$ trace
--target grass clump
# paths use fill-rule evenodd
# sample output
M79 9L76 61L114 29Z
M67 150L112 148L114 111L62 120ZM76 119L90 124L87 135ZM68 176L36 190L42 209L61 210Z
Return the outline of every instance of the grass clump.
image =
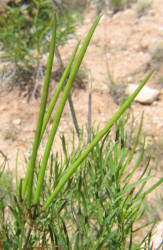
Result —
M67 9L60 3L56 5L52 0L33 0L31 1L13 1L5 5L4 11L0 17L0 47L3 52L1 56L2 60L5 61L11 62L10 69L12 70L8 70L8 82L13 86L17 85L21 87L22 90L26 89L27 92L31 94L37 79L39 82L41 74L44 75L44 71L42 67L41 57L48 52L51 36L50 32L52 27L52 18L56 10L58 18L57 38L56 41L57 46L64 45L68 38L72 37L75 31L75 24L79 19L78 11L73 9Z
M4 172L1 172L0 177L0 191L1 195L0 199L4 200L3 199L4 197L6 201L6 197L7 199L9 195L10 196L13 191L13 185L12 176L11 172L6 171L2 171Z
M153 1L149 1L143 0L139 2L138 1L137 13L137 17L140 18L145 15L146 15L151 6L152 2Z
M128 138L124 128L127 119L123 115L126 110L151 76L153 72L152 70L135 91L121 106L104 128L100 131L93 132L86 144L80 132L78 142L76 145L74 135L72 142L72 151L68 154L68 147L64 134L61 138L63 153L63 158L59 160L58 154L53 155L51 151L62 113L73 83L94 31L100 20L100 15L95 21L89 31L78 53L79 43L77 44L73 54L62 76L48 107L47 106L48 91L56 42L56 16L54 16L53 22L52 37L40 107L31 156L28 163L25 178L21 180L16 179L16 191L12 196L12 200L9 206L10 216L7 215L5 205L1 206L0 241L0 246L6 249L28 249L37 248L80 249L133 249L133 244L134 222L143 214L142 205L144 198L163 182L162 178L156 183L145 191L144 188L147 182L151 179L151 175L148 161L138 180L133 180L134 174L138 168L143 158L144 152L144 146L140 149L140 153L130 172L127 171L137 148L142 127L142 118L133 147L128 148ZM56 110L52 125L45 148L43 156L39 159L38 154L41 141L55 105L61 93L58 106ZM115 124L115 134L113 140L109 135L110 130ZM138 242L136 250L141 246ZM122 119L118 122L120 116Z
M116 104L120 105L127 99L126 92L125 87L126 89L125 83L119 83L116 81L115 81L113 76L110 72L108 65L107 66L107 72L109 83L108 85L109 89L109 94L111 95L113 99Z
M4 206L6 206L10 204L12 193L13 195L13 186L14 188L12 174L10 171L6 171L5 166L6 168L7 160L8 160L6 155L0 149L0 219L2 215L2 210Z
M147 71L150 67L153 67L157 73L158 77L158 81L157 79L158 84L162 87L163 85L163 76L162 72L163 64L163 45L159 45L161 46L156 47L152 53L151 52L151 57L150 59L145 66L145 70Z
M133 0L110 0L109 3L110 8L112 9L115 14L117 12L123 10L130 7L133 2L136 2Z
M132 3L136 2L138 0L98 0L94 1L97 5L100 12L104 10L107 6L113 13L113 14L118 13L116 12L122 11L126 9L131 7Z
M17 129L14 125L10 125L10 127L6 128L3 132L3 136L5 140L10 140L15 141L17 139L18 135L18 130L19 132L18 127Z
M161 47L156 48L154 52L152 53L152 57L151 62L153 67L154 65L155 69L156 70L162 69L161 68L161 67L163 63L163 46L159 46Z

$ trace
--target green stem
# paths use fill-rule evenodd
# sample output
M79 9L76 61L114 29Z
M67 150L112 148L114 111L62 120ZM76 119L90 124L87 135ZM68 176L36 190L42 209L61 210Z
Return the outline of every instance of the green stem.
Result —
M46 128L48 122L50 118L55 105L58 99L60 93L62 89L67 77L69 73L73 62L76 55L77 51L79 47L80 42L78 42L76 46L72 56L65 70L57 87L53 97L49 105L48 109L44 118L40 140L40 142L42 138Z
M28 167L24 181L23 185L22 196L24 197L26 192L26 188L28 190L27 195L27 201L29 208L31 205L32 194L33 184L34 170L35 168L37 153L40 141L40 137L42 128L43 120L45 112L49 86L51 73L52 69L54 55L56 39L56 15L54 15L53 27L52 32L52 38L50 47L50 51L48 59L47 67L45 77L43 90L40 107L40 111L39 113L37 125L33 147L31 159L30 159ZM28 187L27 185L28 183Z
M50 103L47 111L44 118L41 132L40 139L40 143L41 141L43 136L48 122L50 118L55 105L57 101L59 95L61 91L65 81L68 75L73 62L77 52L80 42L78 42L73 54L67 66L59 83L56 90L54 95ZM26 189L27 182L28 178L28 173L27 173L25 178L23 188L23 193L22 191L23 197L24 197ZM29 167L28 170L26 171L29 171Z
M39 173L38 180L36 188L36 190L34 198L34 202L36 205L39 201L42 188L44 179L45 172L49 156L53 142L59 123L65 104L67 99L74 80L76 76L83 58L85 54L92 36L94 32L96 27L98 24L101 17L99 15L93 24L84 41L83 45L80 50L78 56L70 74L68 81L65 87L64 92L60 101L55 117L52 127L45 150L45 152L42 161L41 167Z

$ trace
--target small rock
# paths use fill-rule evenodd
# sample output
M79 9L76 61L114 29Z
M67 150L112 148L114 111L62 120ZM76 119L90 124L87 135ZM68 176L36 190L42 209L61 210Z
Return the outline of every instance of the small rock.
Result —
M145 86L144 86L142 90L140 92L135 99L135 101L143 104L152 104L156 99L157 101L159 94L160 96L160 91L156 90L158 89L153 89L149 87ZM129 84L127 88L127 91L126 91L128 95L131 95L136 89L139 85L133 84Z
M21 119L19 118L12 120L12 123L17 126L21 124Z
M89 18L85 19L85 23L87 24L91 23L91 18L87 17Z
M132 81L132 77L130 76L127 78L128 82L131 82Z

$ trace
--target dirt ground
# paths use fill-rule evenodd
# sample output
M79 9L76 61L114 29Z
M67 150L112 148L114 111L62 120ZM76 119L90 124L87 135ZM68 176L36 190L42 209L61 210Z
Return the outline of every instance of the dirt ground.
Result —
M147 137L148 145L154 148L158 148L163 151L163 39L163 5L162 0L154 0L151 5L142 12L142 17L137 17L140 11L141 1L132 5L132 8L119 12L114 15L108 10L105 11L93 37L82 64L87 73L91 75L92 81L92 117L93 123L102 127L107 123L119 106L118 104L124 96L123 91L129 83L133 83L138 84L143 80L152 67L155 69L155 73L146 85L161 91L158 99L150 105L144 105L134 102L131 107L137 120L139 120L144 110L144 123L143 132ZM0 93L0 149L8 158L8 169L14 171L15 167L16 154L18 151L18 170L20 176L24 176L25 168L24 157L28 157L34 135L40 100L32 98L30 102L20 94L18 90L8 92L2 89ZM91 6L85 12L85 17L83 23L78 26L77 38L71 39L64 47L59 48L64 63L66 63L72 52L78 38L83 39L97 14L95 7ZM80 127L84 126L87 122L88 96L88 88L84 89L78 89L73 92L73 99L76 112ZM73 126L67 105L64 112L56 139L53 148L57 148L59 137L62 132L69 136ZM163 168L163 160L161 156L156 165L155 176L153 180L154 182L161 177ZM117 87L115 93L111 96L109 74ZM162 57L158 57L158 48L162 53ZM52 87L56 82L52 81ZM161 186L158 192L161 193Z

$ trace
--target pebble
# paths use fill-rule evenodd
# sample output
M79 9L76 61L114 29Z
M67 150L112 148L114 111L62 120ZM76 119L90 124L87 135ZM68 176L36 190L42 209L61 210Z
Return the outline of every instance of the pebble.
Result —
M12 123L17 126L21 124L21 119L19 118L12 120Z
M160 95L160 91L156 89L151 88L146 86L144 86L142 90L140 92L135 99L135 101L143 104L151 104L158 99L159 95ZM129 84L126 91L129 96L134 92L139 85L135 84Z

